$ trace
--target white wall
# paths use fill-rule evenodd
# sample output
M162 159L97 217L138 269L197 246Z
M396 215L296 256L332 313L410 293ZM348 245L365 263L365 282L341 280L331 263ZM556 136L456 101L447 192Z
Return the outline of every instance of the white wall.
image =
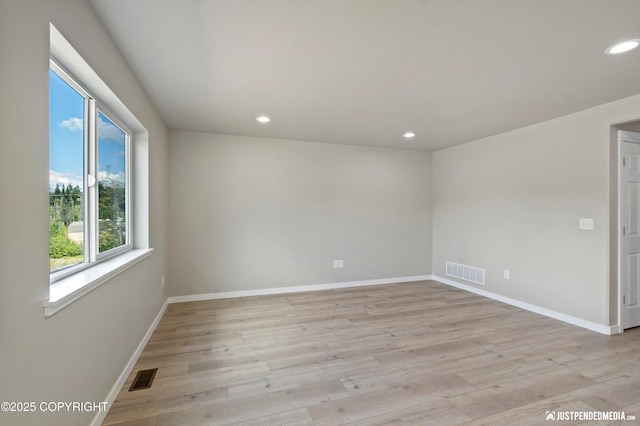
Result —
M431 154L424 152L185 132L170 132L170 280L172 295L187 295L422 275L431 273ZM332 269L333 259L344 259L344 269Z
M487 269L485 290L602 325L610 325L610 308L615 308L615 292L610 293L609 256L609 236L610 204L610 179L611 125L640 118L640 94L563 117L480 140L434 153L433 233L433 274L444 277L445 261L449 260ZM577 222L580 217L594 218L596 228L592 231L579 231ZM511 280L503 280L503 269L511 269Z
M86 0L1 0L0 5L0 239L0 401L103 401L166 299L165 289L160 288L160 277L164 274L167 261L167 135L164 125ZM51 21L149 131L150 193L150 245L156 250L150 257L49 318L44 317L42 304L48 297L48 107L49 27ZM96 413L0 413L0 425L87 425Z

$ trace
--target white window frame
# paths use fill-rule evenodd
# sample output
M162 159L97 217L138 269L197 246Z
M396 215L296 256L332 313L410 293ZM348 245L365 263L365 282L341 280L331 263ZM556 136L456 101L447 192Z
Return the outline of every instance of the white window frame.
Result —
M75 76L87 92L95 94L100 101L97 106L111 119L117 117L116 125L131 130L129 152L129 209L128 213L129 239L126 243L132 246L129 250L108 251L97 256L97 261L79 270L65 270L66 277L57 277L53 283L49 276L49 297L43 303L45 317L50 317L71 304L79 300L88 293L152 255L154 249L150 247L149 222L149 152L150 138L149 131L67 40L51 22L49 34L50 44L50 56L67 74Z
M67 277L68 277L107 259L133 250L133 237L131 193L133 185L132 178L131 154L132 150L131 141L133 132L127 128L117 116L110 111L75 79L72 75L56 62L54 58L50 58L50 69L67 84L84 98L83 139L84 170L83 175L83 204L84 212L83 216L84 234L84 259L82 263L58 270L50 273L50 284ZM125 199L126 243L101 253L99 251L98 172L98 113L102 113L106 117L125 133ZM88 185L91 178L95 183Z
M125 133L125 197L126 243L102 253L99 252L99 242L97 234L94 238L96 243L91 247L95 250L95 254L92 253L95 262L129 251L133 248L133 242L132 207L131 198L133 176L131 163L132 151L131 141L133 132L127 128L117 116L112 113L104 106L99 101L95 101L95 118L98 119L98 113L102 113L106 117ZM98 167L97 163L98 159L98 152L94 157L95 164L91 165L89 170L93 172L96 177L96 185L94 185L93 195L95 199L92 203L92 207L96 208L95 217L96 222L95 227L96 234L99 230L98 217ZM96 148L98 141L96 136ZM97 121L95 125L97 132Z

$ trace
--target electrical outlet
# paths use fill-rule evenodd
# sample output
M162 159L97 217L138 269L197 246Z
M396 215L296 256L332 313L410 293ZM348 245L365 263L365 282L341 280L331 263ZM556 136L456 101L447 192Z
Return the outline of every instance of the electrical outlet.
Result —
M166 276L162 275L161 280L161 286L164 287L165 285L165 277Z
M593 230L594 228L594 222L593 218L580 218L579 221L579 229L582 230Z
M339 268L339 261L337 260L333 260L333 267L334 269Z
M344 260L340 259L338 262L338 266L339 268L343 268L344 266Z
M504 279L505 279L509 280L510 278L510 271L509 269L505 269L503 273L503 275Z

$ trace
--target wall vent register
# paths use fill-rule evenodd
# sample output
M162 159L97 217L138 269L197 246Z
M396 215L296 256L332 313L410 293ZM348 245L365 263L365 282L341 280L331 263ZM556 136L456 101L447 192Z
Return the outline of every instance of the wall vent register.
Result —
M480 268L470 266L452 262L446 261L446 275L452 277L471 282L476 284L483 285L485 284L485 270Z

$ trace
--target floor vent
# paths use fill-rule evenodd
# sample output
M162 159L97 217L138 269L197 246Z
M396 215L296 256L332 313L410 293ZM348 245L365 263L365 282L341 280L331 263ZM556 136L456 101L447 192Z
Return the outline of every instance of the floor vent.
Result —
M132 391L150 388L155 376L158 369L154 367L154 369L141 370L137 372L136 376L129 390Z
M449 276L481 285L485 285L485 270L483 269L446 261L446 275Z

